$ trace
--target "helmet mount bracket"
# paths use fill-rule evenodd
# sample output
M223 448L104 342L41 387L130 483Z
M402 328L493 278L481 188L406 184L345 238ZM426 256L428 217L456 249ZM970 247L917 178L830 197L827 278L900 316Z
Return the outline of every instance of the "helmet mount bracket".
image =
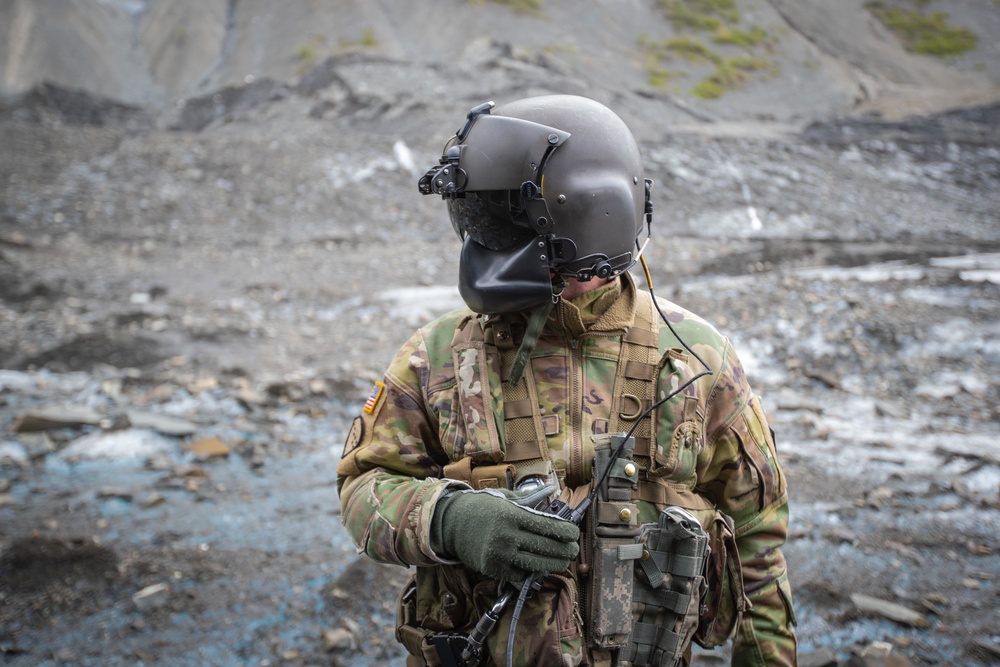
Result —
M488 101L474 107L468 112L467 119L460 129L456 133L456 137L459 143L464 142L476 120L483 115L489 115L495 104L493 101Z

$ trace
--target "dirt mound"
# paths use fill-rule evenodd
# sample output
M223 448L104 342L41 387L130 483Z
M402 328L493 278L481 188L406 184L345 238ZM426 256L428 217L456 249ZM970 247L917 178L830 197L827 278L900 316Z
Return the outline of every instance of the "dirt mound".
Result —
M96 587L101 588L116 576L117 559L113 551L85 539L70 541L41 537L32 537L8 545L0 556L0 586L13 594L41 594L52 587L63 586L79 590Z
M161 352L158 342L139 336L130 337L119 335L109 335L97 332L77 336L61 344L29 357L15 360L0 361L5 367L17 369L38 368L47 368L58 372L89 371L101 363L120 368L139 368L153 364L163 360L170 355Z
M7 546L0 555L0 588L4 603L0 608L0 636L38 622L39 617L44 618L93 605L95 600L103 599L119 578L117 557L113 551L86 538L60 539L39 536L18 540Z

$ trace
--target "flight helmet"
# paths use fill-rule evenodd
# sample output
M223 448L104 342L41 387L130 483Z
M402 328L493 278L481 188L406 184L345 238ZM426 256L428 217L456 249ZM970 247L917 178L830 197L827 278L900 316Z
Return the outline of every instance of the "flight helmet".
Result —
M566 279L612 278L624 272L639 259L651 216L650 181L645 179L638 146L624 122L606 106L582 96L551 95L523 99L497 107L490 101L471 109L463 126L447 144L438 163L418 181L419 192L444 197L452 224L463 243L459 281L460 292L470 308L479 313L514 312L533 308L556 299Z

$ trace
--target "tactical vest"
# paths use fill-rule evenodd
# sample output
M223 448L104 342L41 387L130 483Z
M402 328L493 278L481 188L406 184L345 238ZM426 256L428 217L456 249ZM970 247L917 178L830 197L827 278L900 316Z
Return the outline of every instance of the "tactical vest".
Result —
M464 376L459 380L489 386L485 375L488 359L496 359L494 371L499 373L502 384L503 412L503 443L496 431L490 431L491 451L487 457L465 457L446 466L443 476L467 482L476 489L503 487L530 474L544 473L550 460L547 443L549 416L540 414L536 386L530 362L526 367L522 378L515 386L508 383L509 371L515 357L523 325L505 318L485 316L482 322L475 316L469 316L459 325L452 342L459 374L470 365L463 360L467 350L484 349L485 355L469 376ZM660 352L659 318L648 291L636 290L637 307L633 324L622 337L609 423L605 432L626 432L635 427L635 458L642 472L633 500L700 510L714 510L713 504L684 485L671 482L653 474L657 469L672 468L676 462L657 452L654 437L655 411L635 424L654 401L663 357ZM698 399L687 395L684 407L683 424L673 436L680 439L697 437L688 425L697 422ZM687 356L681 349L669 349L666 355L666 361L687 364Z
M680 447L693 447L700 436L697 396L685 395L681 419L671 436L676 445L666 455L657 448L655 428L656 412L642 417L656 399L659 375L667 363L689 376L688 356L683 349L670 347L661 353L659 318L650 293L637 289L634 323L621 337L609 422L605 427L608 434L634 431L635 443L632 457L639 469L624 495L600 507L605 516L595 516L583 530L583 544L595 539L594 524L618 522L639 532L637 502L644 501L661 508L676 506L692 511L707 530L716 554L716 583L732 589L733 595L719 596L703 613L704 620L695 638L702 646L714 646L728 639L747 605L731 521L708 500L685 485L665 479L665 474L675 468ZM552 431L552 415L542 415L531 362L526 365L521 380L513 385L508 380L524 327L523 322L505 317L469 315L458 325L451 343L457 382L481 390L468 393L479 403L457 407L459 415L479 415L479 421L467 421L467 428L481 429L477 450L444 466L443 476L465 482L476 489L511 488L526 476L551 474L552 469L547 437ZM621 576L631 578L633 567L644 550L611 543L607 550L582 549L571 571L585 593L601 567L614 567ZM610 652L628 636L601 625L601 619L587 618L585 634L596 662L610 664ZM422 655L426 664L436 664L428 652L425 632L416 632L405 623L396 634L413 655ZM486 410L493 410L489 376L491 372L499 375L502 404L502 425L498 430L495 419L485 418ZM561 499L574 507L591 491L591 482L567 488L566 479L560 479ZM592 562L595 553L614 553L609 562ZM413 611L405 607L406 590L401 597L401 617L412 617ZM603 643L593 638L595 625L602 631ZM580 604L588 617L594 612L583 599ZM720 612L734 617L718 624ZM489 441L489 448L484 450L482 440Z

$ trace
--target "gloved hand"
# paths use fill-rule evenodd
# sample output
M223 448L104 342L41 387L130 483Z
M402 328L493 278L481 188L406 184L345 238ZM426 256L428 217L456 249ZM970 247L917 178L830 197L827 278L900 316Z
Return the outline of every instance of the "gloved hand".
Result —
M465 565L494 579L516 583L522 581L532 572L558 572L567 568L570 562L579 552L579 528L570 521L522 507L498 493L484 492L459 492L441 499L437 503L433 519L432 547L462 561Z

